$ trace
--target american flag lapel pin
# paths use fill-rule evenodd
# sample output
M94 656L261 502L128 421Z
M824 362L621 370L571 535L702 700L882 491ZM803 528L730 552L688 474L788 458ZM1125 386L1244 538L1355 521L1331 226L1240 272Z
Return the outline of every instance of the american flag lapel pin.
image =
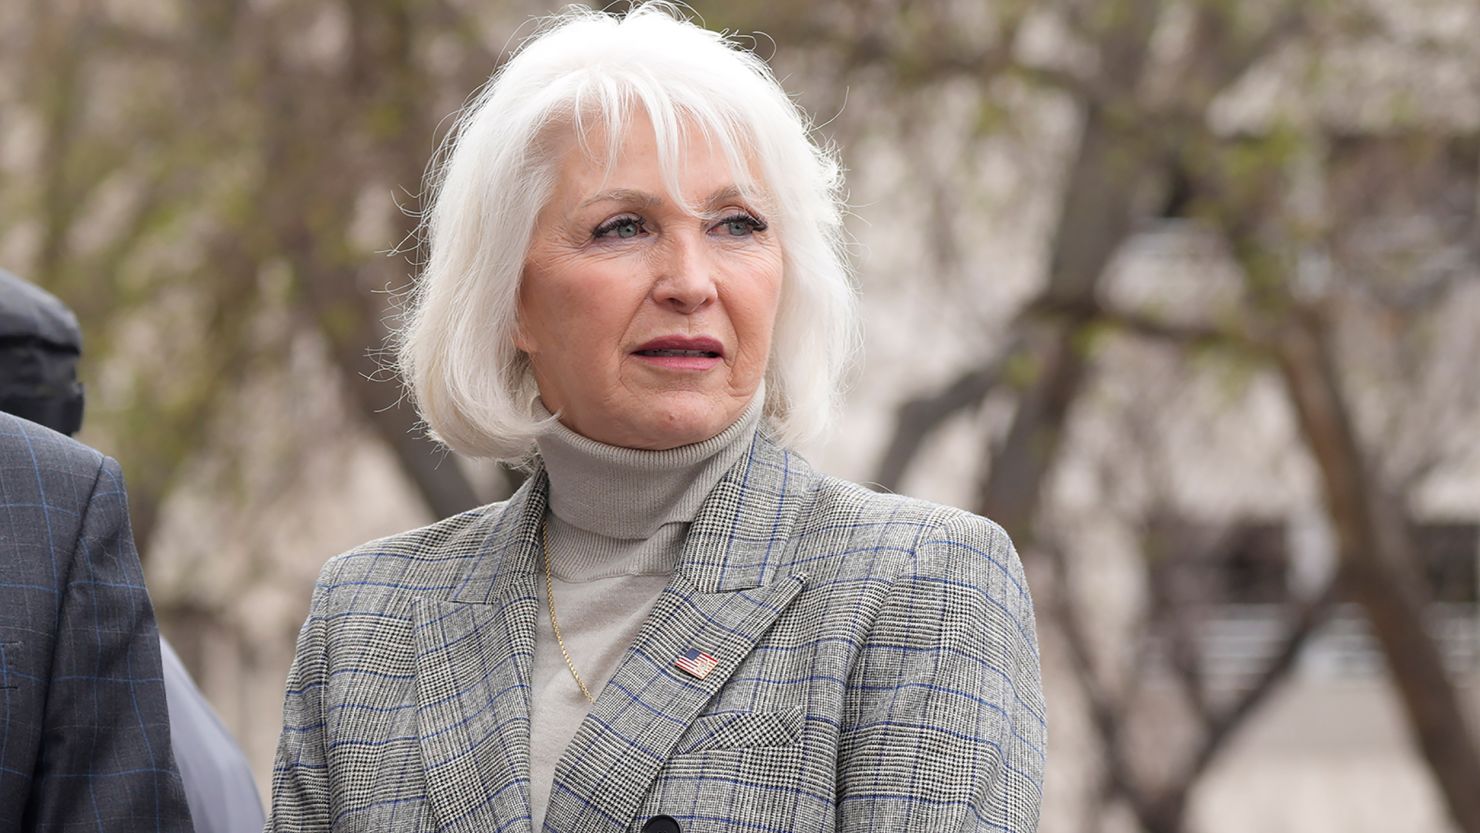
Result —
M703 680L718 664L718 659L705 652L690 648L685 651L675 659L675 665L684 672L699 680Z

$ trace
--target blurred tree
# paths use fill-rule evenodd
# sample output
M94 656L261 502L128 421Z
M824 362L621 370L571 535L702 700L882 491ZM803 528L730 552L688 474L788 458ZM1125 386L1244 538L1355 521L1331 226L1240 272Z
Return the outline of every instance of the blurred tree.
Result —
M1328 513L1353 584L1385 654L1417 742L1449 804L1450 812L1463 831L1480 831L1480 753L1466 711L1427 624L1428 591L1424 587L1407 512L1408 499L1386 475L1372 450L1380 438L1361 438L1347 386L1332 346L1336 321L1350 287L1334 281L1311 281L1301 268L1326 240L1307 238L1299 211L1291 211L1290 167L1281 152L1259 149L1271 162L1251 170L1242 163L1249 149L1222 152L1206 170L1207 210L1226 237L1247 282L1254 320L1250 336L1269 352L1282 379L1306 445L1319 470ZM1472 213L1470 227L1480 229Z
M488 76L503 22L518 14L482 19L455 4L396 2L162 2L123 11L98 2L35 2L5 28L19 47L2 58L20 81L10 122L34 125L35 176L13 181L1 210L13 226L35 227L29 258L12 266L74 304L86 334L94 428L129 471L137 537L146 549L161 505L193 456L229 424L235 393L249 376L283 367L295 332L317 334L339 371L339 384L371 431L388 447L435 517L449 515L482 502L465 470L423 438L413 410L402 400L383 352L411 266L399 257L375 256L389 245L414 254L420 179L457 92L475 88ZM170 338L137 330L170 326Z

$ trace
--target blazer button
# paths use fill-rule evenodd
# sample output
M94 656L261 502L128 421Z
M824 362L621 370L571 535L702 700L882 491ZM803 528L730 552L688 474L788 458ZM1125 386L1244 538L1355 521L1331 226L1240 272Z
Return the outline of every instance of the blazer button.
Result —
M659 815L653 817L646 822L642 829L642 833L681 833L681 828L675 819L667 815Z

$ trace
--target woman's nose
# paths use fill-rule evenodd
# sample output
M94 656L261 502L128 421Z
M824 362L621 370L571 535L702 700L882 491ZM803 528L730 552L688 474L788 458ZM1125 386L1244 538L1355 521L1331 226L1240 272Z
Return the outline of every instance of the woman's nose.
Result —
M683 235L669 238L659 262L653 287L653 299L661 305L686 314L697 312L713 301L717 293L715 278L716 263L702 236L697 239Z

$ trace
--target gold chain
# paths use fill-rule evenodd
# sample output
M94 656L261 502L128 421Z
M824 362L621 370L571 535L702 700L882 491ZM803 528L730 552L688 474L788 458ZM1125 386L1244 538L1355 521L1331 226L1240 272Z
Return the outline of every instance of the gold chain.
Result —
M551 624L560 649L569 670L585 699L594 706L595 700L579 674L564 643L555 607L548 541L548 518L543 520L541 529L543 557L546 580L547 596Z

